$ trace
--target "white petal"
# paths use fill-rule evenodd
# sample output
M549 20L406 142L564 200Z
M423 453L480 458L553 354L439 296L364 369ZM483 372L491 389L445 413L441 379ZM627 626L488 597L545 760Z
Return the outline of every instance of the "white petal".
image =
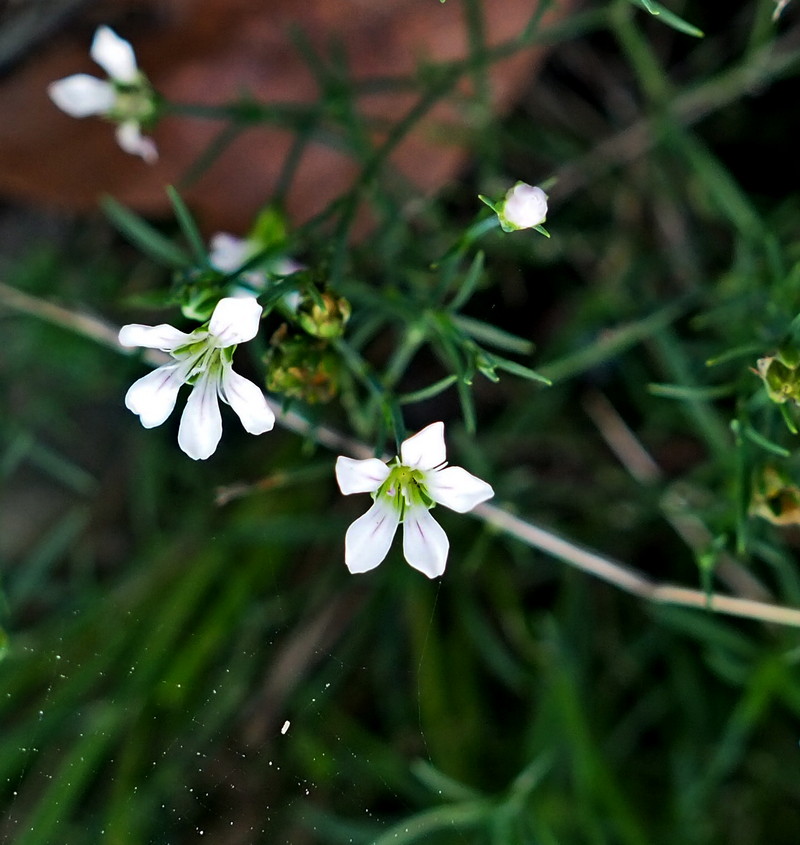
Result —
M246 431L257 436L274 428L275 416L267 403L265 396L255 383L234 372L230 364L226 364L223 368L220 396L226 403L230 405L239 417Z
M129 42L123 39L107 26L101 26L96 30L90 50L90 54L93 60L102 67L111 78L123 83L130 83L135 81L138 75L138 69L133 49Z
M209 333L214 336L216 346L222 348L227 347L250 340L255 337L258 332L260 318L263 309L253 297L225 297L218 302L211 317L209 324Z
M249 272L237 277L243 284L233 284L228 287L228 293L230 297L237 298L257 298L258 292L264 290L266 282L266 277L263 273L257 272L251 273Z
M195 460L206 460L215 450L222 435L222 424L217 395L217 378L204 374L199 377L192 390L181 418L178 436L179 446L187 455Z
M341 491L345 495L356 493L375 492L387 478L391 470L384 462L376 458L360 460L339 456L337 459L335 468L336 478Z
M283 256L276 259L271 268L272 272L280 276L288 276L298 272L304 269L306 269L304 265L287 256Z
M399 522L399 514L391 503L378 499L367 512L349 526L345 539L345 561L350 573L362 573L377 567L386 557Z
M125 121L117 126L115 134L118 143L122 150L130 154L140 156L148 165L158 161L158 154L156 146L152 139L142 135L138 121Z
M282 296L280 301L289 313L296 314L302 301L302 294L298 291L292 291Z
M448 467L441 470L427 473L424 482L426 489L434 501L447 507L459 513L464 513L471 510L476 506L492 497L495 493L490 485L460 467Z
M116 96L112 85L105 81L86 74L76 74L54 82L48 86L48 94L55 105L72 117L81 118L93 115L101 115L107 113L114 105Z
M446 457L444 438L444 422L434 422L401 444L401 460L403 465L424 470L432 469L445 461Z
M127 324L120 329L119 336L119 341L122 346L129 347L138 347L153 348L168 352L193 340L191 335L180 331L167 324L161 324L154 326L150 326L139 324Z
M403 524L403 548L406 561L414 568L420 571L430 578L439 577L445 569L449 547L447 535L424 506L418 506L407 510Z
M125 396L125 406L140 417L141 424L146 428L152 428L161 424L168 418L174 407L178 392L186 377L186 367L181 363L162 366L133 383Z
M249 241L224 232L220 232L213 235L210 241L210 247L209 260L213 267L224 273L231 273L237 270L245 263L251 252Z

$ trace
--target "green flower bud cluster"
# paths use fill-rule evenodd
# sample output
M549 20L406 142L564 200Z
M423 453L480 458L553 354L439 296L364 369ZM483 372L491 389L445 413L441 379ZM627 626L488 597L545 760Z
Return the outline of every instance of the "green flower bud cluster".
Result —
M351 313L351 307L348 300L326 291L316 297L306 296L300 304L295 315L295 320L300 327L311 336L326 340L341 337Z
M330 402L340 391L342 370L339 358L324 340L313 340L305 335L290 333L288 326L283 323L271 338L271 347L266 356L266 387L270 391L301 399L312 404Z
M324 403L330 401L340 392L343 370L339 356L331 346L331 341L342 336L351 312L350 301L329 291L306 290L301 295L298 304L285 315L291 322L282 324L271 339L271 347L266 358L267 373L266 384L268 390L313 403Z

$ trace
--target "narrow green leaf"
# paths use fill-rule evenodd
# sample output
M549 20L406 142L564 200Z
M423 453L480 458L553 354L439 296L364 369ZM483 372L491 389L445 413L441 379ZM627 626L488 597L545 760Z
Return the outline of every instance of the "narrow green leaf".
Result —
M385 402L385 407L387 411L398 449L406 437L406 432L405 423L399 402L387 399Z
M497 366L497 359L483 350L475 345L474 364L477 371L481 373L485 377L494 383L499 382L500 378L497 374L496 370Z
M734 493L736 522L736 550L738 555L744 556L747 550L749 530L748 511L751 493L750 486L750 467L742 424L739 419L732 419L729 425L734 437L735 451L734 455L735 481Z
M470 384L462 379L457 380L457 386L465 427L468 433L473 434L476 432L476 413Z
M525 366L513 361L497 356L493 356L493 360L497 368L526 379L544 384L550 387L553 382L545 376Z
M101 206L112 224L128 240L156 261L172 268L180 268L187 267L191 262L181 249L138 215L134 213L111 197L106 196L101 199Z
M536 757L514 778L509 791L511 801L525 798L537 788L552 768L554 763L554 752L543 752Z
M444 391L457 381L457 376L452 374L422 389L404 394L398 397L398 402L402 405L414 404L435 397Z
M706 360L706 367L712 367L737 358L750 357L763 353L763 346L756 344L744 344L726 351L717 356Z
M207 249L191 213L178 192L173 186L169 185L166 190L176 215L177 220L194 254L197 263L204 265L208 263Z
M48 845L62 838L58 833L65 819L71 818L73 809L81 800L85 788L97 774L97 767L115 738L119 714L109 709L92 713L87 720L86 729L80 732L70 750L64 756L58 771L54 774L31 816L34 821L24 830L18 832L17 845Z
M79 503L69 509L54 522L48 531L42 533L25 557L24 565L14 568L13 580L9 577L7 588L8 595L15 606L20 605L43 591L49 579L53 577L53 569L68 553L86 526L89 516L89 508Z
M531 342L496 327L476 319L459 314L455 314L452 319L454 324L471 337L492 347L523 355L529 355L534 351L535 345Z
M286 295L294 292L298 287L297 281L292 278L288 278L283 280L270 283L267 292L258 297L259 301L266 311L270 308Z
M493 806L484 800L446 805L421 812L403 821L386 831L383 835L376 839L373 845L406 845L427 840L434 833L444 831L454 832L474 828L487 822Z
M735 393L735 385L731 384L705 387L699 386L690 386L671 384L652 383L647 385L648 392L655 396L675 399L712 400L729 396Z
M654 0L629 0L632 4L641 8L653 15L658 17L666 24L679 31L694 37L700 38L704 37L704 32L695 26L689 23Z
M459 801L473 801L480 800L481 796L479 792L442 772L426 760L418 759L411 764L412 774L435 795L440 796L440 800Z
M484 264L484 255L483 251L479 251L476 255L471 264L469 269L465 275L461 286L452 301L449 307L451 311L457 311L470 300L479 282L483 272Z
M783 457L791 457L791 451L770 440L765 437L748 425L744 425L742 428L743 433L750 441L771 453Z
M789 405L785 403L779 405L782 417L787 427L792 434L798 434L798 429L794 420L791 415L791 411Z
M668 129L668 141L676 151L682 153L686 158L688 164L720 213L735 226L744 237L752 240L765 238L768 232L768 227L757 206L747 191L743 189L738 179L727 166L697 135L688 130L677 130L673 124Z
M589 370L613 358L639 343L643 340L656 334L660 329L674 321L686 311L686 303L673 303L641 319L610 329L599 332L596 341L543 367L546 375L554 381L561 381Z

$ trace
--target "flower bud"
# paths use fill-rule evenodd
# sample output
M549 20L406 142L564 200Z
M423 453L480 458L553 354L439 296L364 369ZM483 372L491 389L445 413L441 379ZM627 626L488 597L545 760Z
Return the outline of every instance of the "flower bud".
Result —
M312 336L325 339L340 337L351 314L351 307L349 301L345 298L336 296L329 292L325 292L318 298L307 297L300 304L296 313L295 318L302 329Z
M496 209L502 226L505 231L512 231L540 226L545 220L547 213L547 196L541 188L532 186L523 182L519 182L508 191L504 200Z
M190 268L185 270L179 270L174 273L172 290L173 300L180 305L183 315L188 319L204 322L210 318L218 301L224 297L224 289L219 272L198 268Z
M786 474L772 466L766 466L756 476L754 480L752 497L749 510L750 514L764 519L775 525L800 525L800 488Z
M757 362L757 374L762 378L768 394L771 401L780 404L792 402L800 406L800 373L797 368L788 366L777 356L760 358Z
M341 375L340 360L324 341L316 341L300 335L289 335L287 324L283 324L272 337L271 346L266 358L267 375L266 386L269 391L301 399L311 404L330 402L339 392Z

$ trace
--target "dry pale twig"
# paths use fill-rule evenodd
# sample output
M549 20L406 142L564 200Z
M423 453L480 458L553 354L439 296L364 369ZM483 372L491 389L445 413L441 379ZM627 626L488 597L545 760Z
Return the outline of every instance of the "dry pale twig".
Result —
M662 473L660 468L605 396L598 391L590 391L585 398L584 407L606 443L632 477L646 487L662 480ZM714 539L710 531L695 514L690 513L685 503L690 488L683 489L683 485L673 485L661 499L661 509L664 517L695 554L700 554L711 547ZM717 554L714 572L732 591L750 599L771 603L772 595L752 574L728 553L721 551Z

